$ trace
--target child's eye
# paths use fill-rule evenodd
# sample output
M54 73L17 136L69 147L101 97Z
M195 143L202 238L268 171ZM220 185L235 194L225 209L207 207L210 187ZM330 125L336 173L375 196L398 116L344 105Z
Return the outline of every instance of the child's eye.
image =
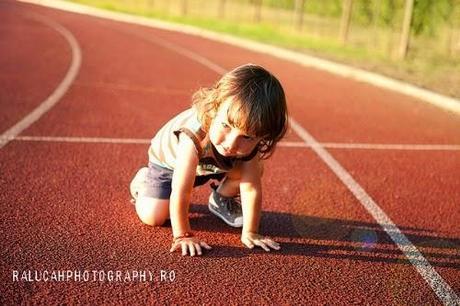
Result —
M223 122L221 122L222 127L227 129L231 127L227 124L228 123Z
M251 141L255 139L254 137L246 135L244 135L243 138L247 140L250 140Z

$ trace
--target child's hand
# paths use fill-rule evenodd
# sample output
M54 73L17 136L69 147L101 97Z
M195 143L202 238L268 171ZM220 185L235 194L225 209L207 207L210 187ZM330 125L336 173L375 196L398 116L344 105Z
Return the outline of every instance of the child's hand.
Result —
M248 232L243 232L241 238L242 243L246 246L251 249L255 246L259 246L265 250L266 251L270 251L270 247L273 249L278 250L280 249L280 245L276 242L267 237L254 233Z
M182 256L183 256L187 255L187 251L191 255L189 256L202 255L202 247L203 247L208 250L212 249L211 248L208 244L202 241L201 241L195 237L191 237L187 238L182 238L174 240L172 246L170 250L171 253L175 251L181 247L182 251Z

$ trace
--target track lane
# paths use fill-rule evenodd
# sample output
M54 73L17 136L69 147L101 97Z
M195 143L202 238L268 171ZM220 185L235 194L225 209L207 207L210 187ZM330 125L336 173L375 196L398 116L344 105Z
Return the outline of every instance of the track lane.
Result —
M72 27L72 15L61 21L72 31L79 40L85 57L79 77L67 95L53 111L47 114L47 119L41 121L25 132L29 135L56 135L113 137L113 131L117 131L117 137L125 137L138 134L138 137L151 137L154 130L157 129L179 109L184 109L189 105L192 89L204 83L209 83L214 74L197 64L192 64L192 71L197 71L185 80L179 80L174 76L183 74L188 61L170 54L167 50L158 50L158 54L154 55L149 50L150 45L131 37L120 35L103 26L93 29L81 21ZM129 130L135 126L140 126L136 131ZM155 61L155 56L162 59ZM98 101L109 101L103 104ZM63 117L67 118L64 122Z
M330 279L334 279L339 280L343 283L344 282L350 282L350 279L346 279L349 277L354 281L357 282L350 286L356 290L356 295L348 296L344 298L348 301L359 301L359 299L363 299L365 301L369 301L383 294L383 290L379 290L378 285L386 279L393 280L390 276L394 274L392 268L390 272L382 272L382 275L373 276L370 278L374 281L369 284L362 284L359 280L357 276L355 280L352 276L352 271L357 267L361 267L361 261L352 259L359 258L360 254L355 254L352 252L357 252L354 248L351 250L352 262L351 266L347 261L343 262L343 255L340 254L344 252L335 250L336 254L333 254L332 259L335 256L339 258L339 259L336 258L337 262L334 261L334 265L329 269L327 267L328 265L324 263L324 259L319 260L317 267L323 268L327 271L331 270L330 271ZM405 285L401 287L401 291L397 290L396 295L399 299L406 298L406 294L410 295L410 298L414 298L419 301L423 302L425 300L420 300L422 297L417 295L421 292L411 292L414 290L409 288L409 284L413 281L412 278L413 276L417 280L417 276L409 265L401 269L400 264L402 264L398 261L396 265L388 265L388 262L383 262L383 266L394 268L399 272L395 273L399 276L394 283L391 281L387 283L393 284L393 288L395 283L402 284L408 284L407 289ZM323 216L322 218L334 220L341 220L344 218L350 218L350 220L368 220L367 226L373 222L368 217L363 211L359 209L359 204L355 204L358 212L354 213L348 213L339 208L339 209L333 212L338 215L336 219ZM326 291L332 299L336 298L340 298L340 295L344 293L345 290L339 282L335 283L333 280L331 284L329 279L328 282L324 282L324 278L323 280L318 280L318 284L314 285L314 288L319 289L323 286L328 289ZM301 260L293 263L289 261L284 262L289 268L282 273L282 276L290 275L288 274L293 271L294 267L298 267L301 263L305 264L305 258L300 258ZM421 289L423 293L423 298L433 301L433 294L426 292L426 288L423 289L424 283L416 280L415 282L417 289ZM297 255L304 255L304 248L302 248L302 245L288 245L288 254L295 255L297 250L301 249ZM359 272L362 276L364 278L369 276L366 271L372 271L375 263L370 260L372 264L366 265L367 264L362 265L362 268L358 268L358 270L362 269L362 274ZM221 241L222 245L228 245L228 243L233 241L237 244L238 242L237 235L233 235L222 237L225 239ZM308 274L307 276L305 271L300 271L295 276L299 276L305 277L301 279L312 279L314 274ZM294 294L301 292L302 293L306 292L310 292L303 287L301 288L295 288L288 292ZM313 210L318 209L318 205L321 207L328 201L323 199L325 198L320 198L321 201L316 205L311 205ZM271 202L267 204L269 210L277 211L280 207ZM264 301L269 295L269 293L264 291L262 286L257 286L257 288L261 289L264 294L258 301ZM346 268L341 269L337 270L343 272L338 276L337 271L332 268L338 264L341 268L344 263ZM312 161L307 161L309 163L302 168L311 168L311 165L319 163L317 160L313 159ZM329 185L331 180L334 181L333 177L325 180L324 185L325 186L321 185L322 188ZM288 173L288 174L299 179L301 181L305 178L300 175L293 175L292 171ZM314 175L308 181L316 182L318 178L316 175L318 173L314 173ZM321 301L327 301L327 295L317 298ZM250 293L255 293L249 289L248 294L244 294L244 297L250 298ZM278 171L282 171L281 167L275 165L272 167ZM338 199L343 199L343 196L347 194L345 190ZM203 198L200 203L204 203L206 201L206 197L204 194ZM269 261L272 267L277 267L273 261ZM225 266L220 266L219 271L226 270ZM278 163L285 162L284 156ZM233 249L229 248L225 249L224 246L224 251L230 251ZM270 197L270 193L268 198L276 199L276 196ZM272 229L267 227L266 229L269 233ZM304 204L310 204L310 201L305 201ZM302 201L297 201L297 200L293 203L302 203ZM319 253L323 253L324 249L320 249ZM283 199L278 201L281 203L286 199L281 198ZM183 269L188 272L188 266ZM188 292L181 291L187 296ZM100 111L97 107L93 111ZM318 250L313 247L314 246L309 246L314 250ZM321 258L325 257L329 259L330 257L325 256L321 256ZM292 169L296 166L292 166L288 168ZM291 192L293 193L291 194L298 195L298 193ZM264 271L263 267L258 267L263 271ZM232 281L235 276L234 274L231 278ZM276 176L274 175L270 175L269 178ZM337 290L334 292L334 285ZM291 186L291 181L289 181L289 186ZM120 149L116 150L119 154ZM296 158L297 161L302 159ZM324 231L324 227L320 228ZM381 273L379 269L377 273ZM327 169L324 170L327 174ZM268 220L273 221L273 218ZM345 278L340 278L341 275ZM340 183L338 187L340 190ZM208 281L213 282L212 279ZM369 285L370 289L367 291ZM315 290L311 293L314 294ZM271 183L269 186L273 186ZM296 186L293 183L292 186ZM310 214L309 216L315 216ZM283 221L282 217L280 221ZM249 276L244 274L243 276ZM383 277L387 275L387 278ZM295 286L294 282L292 286ZM302 286L308 286L307 284ZM334 200L337 201L342 201L340 200ZM283 222L280 223L282 226ZM295 251L292 253L293 249ZM331 224L325 223L329 225ZM321 235L318 237L322 237ZM195 273L198 271L194 271ZM192 277L190 274L190 278ZM411 295L415 295L414 297ZM260 284L263 285L264 283ZM342 188L343 191L343 185Z
M169 32L133 25L137 32L137 36L148 35L156 35L173 43L193 51L228 69L237 65L255 60L275 72L285 86L292 115L321 142L359 142L382 143L427 143L460 144L460 136L456 131L460 130L460 121L459 117L446 111L425 103L421 103L417 99L376 87L368 84L357 82L314 69L310 69L265 55L201 38L173 32ZM113 27L123 27L120 23Z
M458 204L460 200L460 189L458 173L460 173L460 154L456 152L441 152L437 151L425 152L366 152L333 150L334 155L349 169L353 169L353 174L362 185L374 198L378 199L380 205L392 218L395 223L403 227L411 226L416 227L415 231L408 230L406 235L433 265L440 274L451 286L456 292L460 291L460 231L457 225L460 215Z
M158 299L167 302L174 302L193 297L198 304L224 299L238 303L249 301L256 303L327 303L333 301L348 303L368 303L383 301L398 304L408 300L418 303L436 303L436 297L403 256L344 187L313 153L303 149L280 148L268 163L264 182L265 196L262 232L273 237L282 243L283 251L267 253L261 250L246 250L239 241L239 231L227 226L208 213L205 205L209 192L209 186L200 187L193 195L191 221L193 230L215 248L207 256L193 259L168 252L171 237L170 226L155 229L140 224L129 202L127 187L133 168L143 161L144 146L136 145L32 143L12 142L8 149L0 152L1 165L5 172L2 196L4 222L0 226L7 239L2 242L2 256L5 260L2 269L3 296L15 302L23 298L34 298L36 302L63 303L85 302L90 297L99 303L130 298L139 301ZM12 269L100 269L104 270L127 269L175 269L178 279L173 283L136 284L67 282L63 283L13 283L9 278ZM360 240L360 236L368 228L374 229L379 240L374 244L364 245ZM19 170L13 161L17 160L17 152L22 152ZM284 290L272 290L273 283L282 283Z
M0 114L0 128L1 134L15 124L48 97L65 76L71 59L71 51L65 39L53 28L39 21L33 16L19 9L14 4L3 1L0 5L0 39L0 84L0 106L2 110ZM34 51L30 53L32 47Z

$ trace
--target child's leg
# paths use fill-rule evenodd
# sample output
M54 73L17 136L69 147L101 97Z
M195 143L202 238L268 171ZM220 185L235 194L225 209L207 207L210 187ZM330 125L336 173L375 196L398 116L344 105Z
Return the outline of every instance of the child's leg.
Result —
M217 189L217 192L221 195L225 197L233 197L239 194L239 186L241 179L241 164L229 171L222 182ZM259 162L259 166L260 176L262 176L264 171L263 166L263 162L261 159Z
M240 164L227 173L224 179L217 189L212 191L209 200L208 207L211 213L212 213L221 219L230 226L239 228L243 226L243 218L241 200L238 196L240 192L240 183L242 175L242 168ZM261 163L259 163L259 174L262 175L263 171L263 167ZM214 189L216 187L210 186Z
M233 170L235 170L234 168L232 171L227 173L227 174L217 189L217 192L221 195L225 197L233 197L239 194L239 187L240 179L241 177L239 172Z
M164 169L154 165L149 165L149 167L143 167L137 172L130 184L130 191L135 203L136 212L140 220L145 224L153 226L161 226L169 217L169 200L170 188L164 178L172 177L172 170Z
M150 197L144 196L139 196L136 201L136 211L141 221L145 224L153 226L162 226L169 217L169 199L158 199Z

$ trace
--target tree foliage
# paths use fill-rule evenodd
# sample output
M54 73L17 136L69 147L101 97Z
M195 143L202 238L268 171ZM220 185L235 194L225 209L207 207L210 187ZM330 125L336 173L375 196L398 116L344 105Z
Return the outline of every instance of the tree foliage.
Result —
M453 0L438 0L434 1L430 0L415 0L414 7L413 15L412 30L415 35L425 34L434 35L438 26L444 23L445 24L451 22L450 18L453 11L454 5Z

